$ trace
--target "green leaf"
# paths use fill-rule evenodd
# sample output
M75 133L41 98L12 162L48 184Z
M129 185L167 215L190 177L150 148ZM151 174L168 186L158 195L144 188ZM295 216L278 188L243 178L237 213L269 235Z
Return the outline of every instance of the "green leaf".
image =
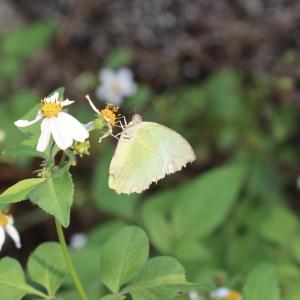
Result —
M286 246L293 237L298 231L298 222L297 217L293 214L291 210L281 205L277 205L268 210L268 212L257 226L257 230L260 236L270 241L278 244L284 246Z
M100 300L123 300L127 297L123 296L107 295L105 296L100 298Z
M36 290L28 285L25 280L24 274L22 269L19 263L15 260L11 258L4 258L0 260L0 283L1 299L10 300L18 300L22 299L25 295L30 294L36 294Z
M174 229L168 217L169 214L174 204L174 199L176 199L176 191L172 190L155 194L152 196L148 197L142 207L141 212L142 222L146 229L151 241L156 248L161 252L166 254L172 252L173 240L173 233Z
M186 280L185 275L185 271L183 267L174 258L168 257L158 257L148 261L143 267L132 282L124 291L131 294L134 300L144 300L163 299L165 300L172 299L177 296L179 292L184 291L189 285Z
M106 67L111 68L119 68L123 66L127 65L131 62L132 58L132 51L128 48L123 47L119 47L110 53L106 60L105 65Z
M121 286L129 281L147 260L149 253L149 241L143 230L137 227L129 226L124 228L114 235L108 241L101 249L100 256L101 275L103 283L113 292L118 292Z
M103 244L107 242L110 237L120 230L125 226L125 222L124 222L120 220L115 220L113 221L107 222L98 226L96 226L93 230L88 233L88 245L96 246L99 247L103 246Z
M0 196L0 203L1 203L5 204L18 202L27 199L30 192L37 188L40 184L46 180L45 178L32 178L30 179L26 179L21 181L4 191Z
M53 22L45 21L33 23L27 26L23 26L10 31L3 37L2 42L2 50L6 56L11 57L13 56L19 59L23 59L33 54L34 51L38 50L44 46L50 39L53 35L56 28L56 26Z
M274 267L271 265L266 263L262 263L253 270L248 276L245 283L243 290L243 299L248 300L279 300L279 293L280 293L279 289L278 282Z
M179 238L188 239L202 238L208 235L212 232L224 221L236 199L242 185L245 173L245 168L237 165L228 165L230 166L221 167L209 172L193 182L182 187L178 190L177 197L178 201L176 202L173 214L175 229Z
M95 173L93 177L92 188L92 194L96 204L98 208L102 211L129 218L133 218L135 209L136 203L139 197L138 194L129 195L120 195L115 192L109 188L108 183L109 166L113 155L113 151L112 147L105 149L105 153L100 158L96 165Z
M59 244L54 242L47 242L37 247L30 257L28 263L28 272L32 280L37 283L44 287L47 291L49 296L54 296L65 278L67 269L63 254L61 248Z
M70 217L70 212L73 201L74 189L72 178L69 172L62 170L60 170L51 177L41 184L32 192L29 195L30 200L41 208L48 213L52 215L65 227L69 227Z

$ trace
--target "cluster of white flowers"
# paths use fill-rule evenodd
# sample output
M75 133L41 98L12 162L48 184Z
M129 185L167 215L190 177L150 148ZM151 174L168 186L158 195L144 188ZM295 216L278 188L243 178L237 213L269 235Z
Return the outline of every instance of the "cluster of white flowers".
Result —
M17 248L21 248L21 244L20 237L18 232L14 226L14 220L12 216L12 215L7 214L3 213L0 212L0 250L1 252L5 239L6 233L12 238Z
M97 98L101 101L109 102L115 105L121 105L124 98L133 95L136 91L136 84L134 80L132 71L127 68L122 68L115 71L110 69L106 69L101 70L99 75L100 79L100 84L96 91Z

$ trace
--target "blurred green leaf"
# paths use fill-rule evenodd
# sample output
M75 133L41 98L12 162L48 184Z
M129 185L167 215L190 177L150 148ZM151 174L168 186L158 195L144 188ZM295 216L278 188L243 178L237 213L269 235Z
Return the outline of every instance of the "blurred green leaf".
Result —
M105 63L105 67L110 68L119 68L127 65L131 63L132 58L133 54L131 50L129 48L121 47L120 47L115 49L111 52L110 53L106 59Z
M264 218L257 226L257 230L260 235L264 238L270 241L278 244L284 246L288 245L288 243L297 232L299 224L297 219L295 215L288 209L281 205L277 205L270 208L267 214Z
M177 191L176 200L172 216L174 221L175 230L179 238L184 240L188 239L203 238L211 233L224 221L236 199L241 189L243 181L245 177L245 167L238 165L230 165L221 167L209 172L190 183L183 186Z
M117 215L122 216L129 218L133 218L136 203L139 197L137 194L129 195L131 196L124 195L120 195L115 192L108 187L108 180L109 168L110 162L112 158L113 152L112 148L106 148L104 153L98 160L96 164L95 173L93 177L92 188L92 193L93 197L98 208L103 211Z
M246 280L243 290L243 298L246 300L279 300L279 289L278 282L274 267L271 265L266 263L262 263L253 270L249 275Z
M48 42L55 32L56 26L53 22L47 21L42 21L38 22L32 23L31 24L14 29L8 32L2 38L2 47L3 55L8 56L13 56L22 59L26 58L32 54L36 51L42 48Z

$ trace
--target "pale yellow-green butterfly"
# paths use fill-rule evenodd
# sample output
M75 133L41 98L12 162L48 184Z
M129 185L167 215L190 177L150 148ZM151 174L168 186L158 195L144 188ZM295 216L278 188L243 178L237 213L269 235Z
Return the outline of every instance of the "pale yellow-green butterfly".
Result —
M140 193L149 188L152 182L156 182L168 175L177 172L187 165L187 163L192 162L196 159L193 149L190 145L181 135L165 126L155 123L142 121L141 115L135 114L132 119L128 124L122 125L122 131L119 135L119 139L118 144L110 165L109 174L109 187L120 194Z

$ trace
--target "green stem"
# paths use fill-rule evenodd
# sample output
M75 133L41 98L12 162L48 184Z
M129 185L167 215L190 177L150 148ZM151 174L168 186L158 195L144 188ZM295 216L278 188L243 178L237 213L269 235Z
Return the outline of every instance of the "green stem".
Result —
M86 293L81 283L70 256L68 250L65 239L62 227L60 223L55 218L55 222L58 238L61 246L69 272L72 278L74 284L76 288L81 300L88 300L87 294Z

